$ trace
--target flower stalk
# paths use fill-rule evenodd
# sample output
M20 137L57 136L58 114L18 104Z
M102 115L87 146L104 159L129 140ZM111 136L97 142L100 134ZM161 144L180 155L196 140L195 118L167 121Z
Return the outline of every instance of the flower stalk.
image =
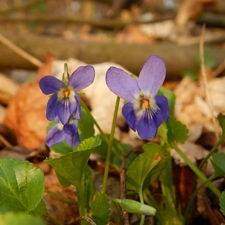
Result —
M111 129L109 142L108 146L108 150L107 155L105 167L103 179L102 190L103 194L104 193L106 192L106 188L107 184L108 174L110 163L111 156L113 143L115 130L116 125L116 121L119 107L120 98L118 97L117 97L114 111L112 124Z

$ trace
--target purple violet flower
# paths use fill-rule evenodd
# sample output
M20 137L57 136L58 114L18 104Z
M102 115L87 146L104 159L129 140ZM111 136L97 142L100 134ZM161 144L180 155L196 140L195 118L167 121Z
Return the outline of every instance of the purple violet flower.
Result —
M65 67L62 81L52 76L46 76L39 80L39 85L43 93L47 95L51 95L47 105L46 116L48 120L55 120L55 118L59 118L60 122L64 125L67 123L71 115L74 113L76 119L80 119L81 110L80 107L80 97L77 92L87 87L94 82L95 72L93 67L89 65L85 66L81 66L74 71L70 77L69 76L66 64Z
M149 139L155 136L158 128L163 121L167 121L169 116L168 101L166 97L161 95L157 95L158 90L164 81L166 74L166 70L164 61L159 57L155 55L151 55L147 60L144 65L139 75L138 81L133 78L126 72L121 69L115 67L111 67L107 70L106 75L106 81L107 85L112 92L128 102L122 107L122 113L131 129L138 132L139 136L144 139Z
M51 127L52 128L48 131L46 139L46 143L48 147L52 147L52 146L65 140L70 145L76 147L78 146L80 142L80 138L78 132L78 120L73 119L69 119L71 120L65 125L64 125L61 123L60 122L55 125Z

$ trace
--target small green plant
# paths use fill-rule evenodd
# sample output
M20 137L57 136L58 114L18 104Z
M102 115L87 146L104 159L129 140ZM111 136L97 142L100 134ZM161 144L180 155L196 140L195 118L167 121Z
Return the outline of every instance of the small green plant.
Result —
M155 55L151 55L147 60L140 73L138 79L131 76L126 72L116 67L110 67L106 74L106 83L109 88L117 97L110 134L105 134L86 106L81 100L79 91L94 83L95 72L93 67L89 65L80 67L69 76L67 65L65 65L63 77L61 81L52 76L47 76L41 79L39 83L43 93L50 96L47 106L46 117L50 122L47 132L46 143L51 150L60 154L59 158L47 158L46 162L53 167L61 184L65 187L72 185L76 187L76 193L78 200L79 215L78 219L82 225L90 224L95 225L106 225L115 221L121 224L129 224L127 213L138 214L140 221L140 225L144 224L147 216L155 216L157 224L166 225L177 225L188 224L195 198L198 192L203 186L207 186L220 200L221 212L225 215L225 194L220 192L210 181L225 174L225 156L223 152L215 153L218 148L225 138L225 119L224 115L219 115L218 119L223 132L219 140L199 167L193 164L179 148L177 143L185 143L188 136L188 129L173 116L175 100L173 92L161 87L166 75L166 68L163 60ZM49 216L46 211L45 205L42 199L44 191L44 176L42 171L29 162L10 159L0 159L0 217L3 225L14 224L28 225L33 224L41 225L46 224L40 218L50 218L54 224L63 224ZM172 162L170 150L174 149L202 182L200 186L195 190L186 210L182 212L180 204L176 197L172 176ZM157 135L161 141L158 145L149 141L142 146L142 152L137 152L132 146L124 145L114 138L114 134L120 98L124 99L125 103L122 109L122 113L130 128L138 133L142 139L148 140ZM93 152L100 154L105 161L105 169L100 193L94 190L93 195L92 173L88 165L89 156ZM121 185L122 195L111 200L107 194L107 186L108 174L110 164L121 173L125 170ZM201 168L210 156L215 172L209 179L202 173ZM149 187L157 179L159 184L161 201L157 200ZM117 210L120 220L114 220L110 216L111 207L119 208L123 211ZM95 135L94 125L99 131L100 135ZM124 157L127 159L123 168L121 167Z

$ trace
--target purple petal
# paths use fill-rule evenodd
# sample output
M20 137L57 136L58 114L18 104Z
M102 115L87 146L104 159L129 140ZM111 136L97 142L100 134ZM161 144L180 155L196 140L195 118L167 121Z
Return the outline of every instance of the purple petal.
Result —
M155 55L151 55L147 60L144 65L140 73L138 81L140 89L144 91L148 91L153 95L155 95L158 91L160 87L163 83L165 79L166 73L166 69L164 61L159 57Z
M144 139L149 139L155 136L157 131L157 127L155 125L154 121L150 118L146 116L145 115L144 113L141 117L137 118L136 128L139 136Z
M135 126L136 119L135 112L133 106L133 104L129 102L125 104L122 109L122 113L131 129L135 131L136 131Z
M59 124L54 125L50 130L49 130L47 134L46 141L47 146L51 147L52 146L55 144L56 144L64 140L66 136L66 135L63 130L59 128Z
M80 102L80 98L79 94L76 94L75 96L77 107L76 105L75 115L75 119L79 120L81 117L81 109Z
M164 120L163 116L160 109L156 110L158 111L154 111L153 118L154 123L157 128L161 125Z
M59 119L62 124L66 124L67 123L69 119L72 114L76 109L77 105L77 101L76 103L75 98L73 102L69 101L69 99L64 99L61 101L58 100L55 107L55 113L59 118Z
M58 79L52 76L46 76L44 77L43 78L39 80L39 84L40 88L45 95L46 93L46 95L58 92L63 86L63 82Z
M55 108L57 101L57 93L56 93L52 95L49 100L47 104L46 113L46 118L51 121L52 120L54 120L56 116L55 112Z
M111 67L107 70L106 75L106 83L110 90L116 95L127 101L132 101L134 97L133 97L135 93L139 93L139 89L137 81L133 78L126 72L121 69L115 67Z
M64 125L64 128L63 128L66 133L72 136L76 134L78 131L78 121L76 120L72 121L74 122L70 122Z
M76 120L74 120L74 122L66 124L65 126L64 124L64 130L67 135L66 136L66 140L68 144L73 146L76 147L78 146L80 142L80 138L78 132L78 121Z
M80 144L80 138L78 134L77 132L77 134L73 136L67 135L66 136L66 142L70 145L76 147Z
M93 67L89 65L87 66L81 66L76 69L72 74L69 80L69 81L68 85L72 87L77 91L81 90L87 87L91 84L93 83L95 76L95 71Z
M160 109L163 119L163 120L167 122L168 121L169 113L168 101L166 97L162 95L157 95L159 96L155 96L155 100L157 105Z

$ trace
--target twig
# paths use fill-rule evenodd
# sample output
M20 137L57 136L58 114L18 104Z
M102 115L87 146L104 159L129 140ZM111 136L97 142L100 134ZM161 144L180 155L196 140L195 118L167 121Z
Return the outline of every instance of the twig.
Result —
M96 223L90 218L86 216L79 216L81 217L77 217L76 220L77 221L84 220L88 222L88 223L92 225L96 225Z
M205 25L202 26L202 31L200 37L200 43L199 50L201 65L201 72L203 84L205 94L207 103L210 110L211 115L213 124L215 129L215 133L218 141L219 137L219 130L218 125L216 121L216 119L214 115L214 112L211 100L208 89L208 84L206 76L205 66L204 55L204 39Z
M23 58L27 60L33 64L34 65L38 67L44 66L43 65L43 63L39 60L23 50L17 46L9 40L6 38L1 34L0 35L0 42L2 42L4 44L13 51Z
M131 150L127 152L123 158L121 165L120 180L120 195L121 199L126 199L126 175L125 166L127 158L131 152ZM128 214L124 209L121 209L122 211L124 221L124 225L129 225L129 221Z
M5 138L4 136L0 135L0 140L6 147L11 148L13 147Z
M119 19L94 19L72 16L60 16L56 15L56 16L52 15L52 16L47 15L35 16L31 15L33 16L22 16L8 17L4 17L0 16L0 22L5 22L9 23L9 22L13 23L20 22L29 22L41 24L47 24L52 23L57 24L61 23L70 24L68 23L79 25L87 24L93 26L104 28L123 28L129 25L130 24L147 24L151 23L160 22L168 19L172 19L172 17L171 16L159 17L152 20L144 20L146 21L138 20L133 20L126 22L124 22Z
M224 70L225 70L225 58L219 65L212 73L212 77L216 77L217 76Z

